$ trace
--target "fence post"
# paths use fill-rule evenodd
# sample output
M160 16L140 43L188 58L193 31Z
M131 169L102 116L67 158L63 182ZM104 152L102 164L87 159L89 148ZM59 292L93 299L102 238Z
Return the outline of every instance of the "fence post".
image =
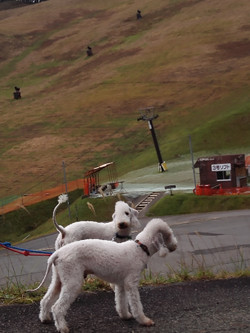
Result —
M67 186L67 181L66 177L65 164L63 160L62 165L63 169L64 181L65 187L65 191L68 197L67 203L68 207L70 221L71 223L71 213L70 209L69 198Z
M193 176L194 180L194 187L196 190L196 181L195 170L194 166L193 151L192 146L191 135L189 135L189 144L191 157L192 163Z

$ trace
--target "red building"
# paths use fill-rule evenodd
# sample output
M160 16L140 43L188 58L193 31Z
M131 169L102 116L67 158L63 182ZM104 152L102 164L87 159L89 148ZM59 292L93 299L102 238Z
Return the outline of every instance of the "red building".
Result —
M243 193L249 192L249 188L247 186L247 170L245 162L245 154L238 154L236 155L227 155L207 157L202 157L197 160L194 166L195 168L199 168L200 178L200 184L196 186L195 193L199 195L226 194Z

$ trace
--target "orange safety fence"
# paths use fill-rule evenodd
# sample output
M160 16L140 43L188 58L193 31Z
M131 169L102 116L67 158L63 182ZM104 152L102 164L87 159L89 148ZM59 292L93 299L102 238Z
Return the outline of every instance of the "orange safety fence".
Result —
M30 194L26 194L11 202L1 207L0 208L0 215L6 214L7 213L21 208L22 207L32 205L58 196L61 194L66 192L65 184L64 184L59 185L59 186L38 192ZM73 191L77 189L83 189L83 179L78 179L73 181L67 182L67 191L69 192Z
M223 188L220 186L216 188L210 187L212 186L208 184L206 185L197 185L195 189L192 191L197 195L209 195L207 196L216 195L229 195L250 194L250 187L243 187L227 188Z

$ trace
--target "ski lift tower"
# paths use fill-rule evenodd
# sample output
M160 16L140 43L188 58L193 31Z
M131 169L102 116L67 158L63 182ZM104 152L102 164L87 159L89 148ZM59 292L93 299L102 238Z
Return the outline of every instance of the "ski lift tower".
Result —
M163 161L159 147L153 124L153 120L159 117L159 116L154 114L154 107L146 107L148 108L139 109L140 115L141 116L137 118L137 121L143 120L148 122L149 129L150 129L153 140L155 147L159 163L159 172L163 172L167 170L167 166L165 161Z

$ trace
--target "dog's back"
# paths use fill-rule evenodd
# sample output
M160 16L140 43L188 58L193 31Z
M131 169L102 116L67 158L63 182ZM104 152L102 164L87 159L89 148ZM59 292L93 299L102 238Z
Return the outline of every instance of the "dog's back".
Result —
M107 222L83 221L78 221L80 222L75 222L71 224L64 228L65 232L65 236L62 238L61 232L56 239L55 248L57 249L63 246L72 242L87 239L94 239L111 240L114 235L115 231L115 227L113 222Z
M144 254L134 241L131 240L120 244L106 240L92 239L86 239L68 244L57 251L57 258L56 267L60 277L69 270L72 271L73 276L74 265L78 267L77 270L81 267L83 276L89 274L93 274L99 278L111 283L118 283L120 282L132 273L138 274L144 267L143 261L141 258Z

